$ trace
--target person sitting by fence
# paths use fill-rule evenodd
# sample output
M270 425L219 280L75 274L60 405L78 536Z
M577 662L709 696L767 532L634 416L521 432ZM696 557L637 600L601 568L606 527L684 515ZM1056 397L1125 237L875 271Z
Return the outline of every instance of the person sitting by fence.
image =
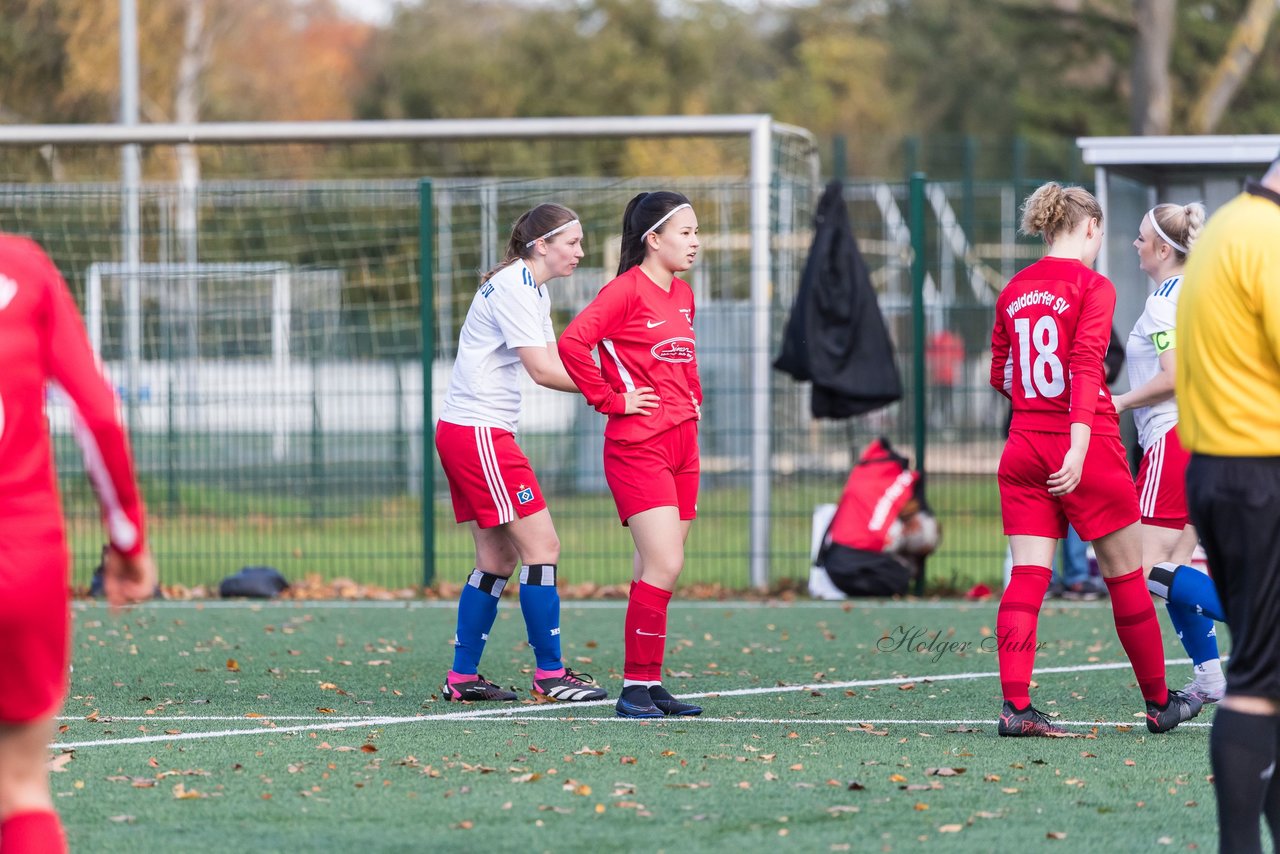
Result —
M844 596L888 596L905 594L911 581L920 574L922 559L936 550L940 537L939 524L924 499L920 473L910 469L908 460L896 452L884 437L869 443L852 471L820 545L811 574L810 593L818 598L840 598Z

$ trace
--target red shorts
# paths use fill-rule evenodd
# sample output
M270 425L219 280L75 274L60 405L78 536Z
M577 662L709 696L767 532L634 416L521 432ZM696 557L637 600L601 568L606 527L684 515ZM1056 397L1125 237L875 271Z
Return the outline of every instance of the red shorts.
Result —
M1000 462L998 475L1005 535L1030 535L1061 539L1065 537L1068 521L1085 542L1111 533L1139 520L1137 496L1123 446L1118 437L1094 435L1090 441L1079 486L1066 496L1053 496L1048 492L1047 478L1059 469L1071 442L1068 434L1016 430L1011 432Z
M605 438L603 458L605 477L612 492L620 519L625 526L630 517L645 510L661 506L676 506L681 520L696 519L700 466L696 420L688 420L638 444L624 444Z
M4 657L0 664L0 723L19 724L45 719L57 713L66 695L69 659L69 559L64 537L59 527L53 527L43 534L25 534L15 538L9 530L0 542L0 647Z
M1142 522L1149 525L1180 530L1190 524L1185 488L1186 470L1190 457L1179 441L1176 428L1171 428L1145 451L1136 480Z
M465 426L439 421L436 426L435 443L448 483L457 523L476 521L480 528L490 528L526 517L544 509L546 504L533 470L511 432L499 428L478 426Z

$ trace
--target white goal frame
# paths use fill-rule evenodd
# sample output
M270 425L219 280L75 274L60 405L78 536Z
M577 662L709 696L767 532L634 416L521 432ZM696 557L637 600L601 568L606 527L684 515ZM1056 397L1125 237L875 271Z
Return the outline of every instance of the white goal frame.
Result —
M771 271L773 258L770 225L774 138L777 133L806 140L812 152L810 177L815 188L818 184L817 146L811 133L801 128L776 122L767 114L699 116L656 116L378 121L84 125L0 125L0 145L118 145L126 153L141 145L229 144L495 140L502 139L678 137L737 137L749 140L751 375L750 437L749 566L751 585L762 590L769 581L771 470L770 446L771 320ZM122 168L125 205L122 256L130 270L140 269L139 192L137 169ZM430 395L424 395L424 424L430 424Z
M271 362L276 388L281 390L274 408L273 451L276 459L282 459L287 451L288 441L285 412L281 400L289 384L291 359L290 338L292 295L292 266L285 262L220 262L216 263L150 262L131 264L120 262L95 262L85 270L85 322L90 342L95 354L102 357L103 299L103 276L117 276L123 279L125 387L128 389L130 403L136 393L142 349L142 283L150 281L194 280L204 276L224 276L243 275L271 279Z

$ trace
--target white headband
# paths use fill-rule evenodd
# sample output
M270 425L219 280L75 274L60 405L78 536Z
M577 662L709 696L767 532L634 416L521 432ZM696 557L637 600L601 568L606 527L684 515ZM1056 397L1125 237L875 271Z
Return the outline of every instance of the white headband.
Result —
M539 240L544 240L549 238L580 222L578 219L573 219L526 243L524 248L530 248Z
M1185 255L1188 254L1188 250L1170 238L1161 227L1156 220L1155 215L1155 207L1148 212L1148 216L1156 232L1161 239L1173 248Z
M683 203L678 205L664 215L641 235L640 242L643 243L649 234L654 232L660 227L676 213L682 209L687 208L692 208L692 205L688 203Z

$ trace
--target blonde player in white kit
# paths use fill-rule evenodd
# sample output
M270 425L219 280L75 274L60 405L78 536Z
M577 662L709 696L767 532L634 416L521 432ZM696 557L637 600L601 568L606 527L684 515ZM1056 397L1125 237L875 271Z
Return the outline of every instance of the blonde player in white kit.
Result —
M516 565L520 566L520 606L537 665L531 688L535 699L546 701L586 701L603 699L608 694L588 677L565 667L561 659L559 594L556 585L560 543L535 474L515 439L521 409L520 372L527 372L537 385L565 392L578 391L559 359L546 282L572 274L582 256L583 230L575 213L562 205L542 204L523 214L515 223L502 263L484 275L461 330L456 361L436 427L435 443L449 486L457 523L468 523L475 543L476 560L459 600L453 664L441 692L448 701L512 701L517 695L482 677L478 671L479 660L496 617L499 598Z
M1221 607L1211 579L1189 565L1198 539L1189 519L1185 491L1185 474L1189 456L1177 437L1178 410L1174 386L1177 345L1175 327L1177 303L1186 257L1207 217L1203 205L1194 203L1186 205L1162 204L1150 210L1141 220L1138 238L1134 241L1141 269L1158 284L1128 338L1126 352L1130 391L1113 398L1118 411L1132 410L1143 457L1137 480L1142 518L1143 566L1148 568L1150 591L1166 599L1170 618L1194 664L1195 676L1184 690L1211 704L1222 698L1225 687L1213 621L1222 619Z

